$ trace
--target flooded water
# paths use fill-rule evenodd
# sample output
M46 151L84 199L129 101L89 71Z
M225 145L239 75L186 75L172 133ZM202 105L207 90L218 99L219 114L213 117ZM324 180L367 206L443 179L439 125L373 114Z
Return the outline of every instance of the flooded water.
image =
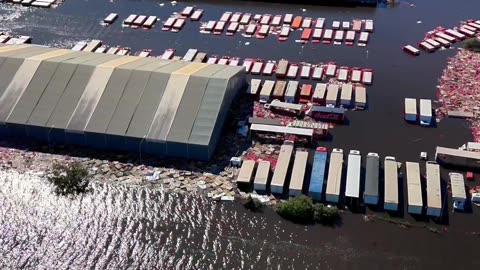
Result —
M478 256L473 256L480 226L477 214L451 214L447 234L437 235L423 228L403 229L395 225L378 222L364 222L361 215L345 214L342 225L335 228L296 225L282 220L270 210L256 214L247 212L237 203L217 204L200 198L170 194L149 187L97 184L92 193L80 198L71 199L55 197L43 179L3 171L0 175L0 267L4 269L25 268L48 269L125 269L364 269L368 268L395 269L463 269L480 265ZM480 1L466 0L460 3L448 0L428 1L414 1L416 8L402 1L394 7L374 8L356 8L284 5L233 1L210 2L192 1L172 6L168 1L103 1L68 0L58 8L50 10L25 8L1 3L0 28L10 33L32 35L34 43L62 47L72 47L78 40L99 39L108 45L129 46L135 51L150 47L157 56L168 48L176 48L178 55L183 55L190 47L211 54L278 60L284 58L294 61L319 62L334 61L341 65L365 67L374 69L374 84L367 88L369 108L365 112L348 112L348 124L332 130L332 140L321 144L330 148L357 149L365 153L371 151L396 156L399 161L418 160L419 151L428 151L432 156L436 145L457 147L471 139L467 123L461 120L444 119L434 128L423 128L406 124L403 120L403 101L404 97L435 98L437 80L449 57L455 53L456 48L414 58L399 50L405 44L416 44L427 31L439 26L452 27L467 19L477 19ZM325 17L328 26L333 20L370 19L375 20L375 30L366 48L315 44L300 45L294 41L301 33L293 33L288 42L278 43L274 35L262 40L244 38L238 34L232 37L199 34L199 23L188 22L183 30L176 34L160 31L160 21L151 31L122 29L119 21L104 29L98 22L111 12L118 13L120 21L131 13L160 16L162 22L174 11L181 11L188 3L205 10L202 21L218 19L224 11L279 14L291 13L312 17ZM442 227L426 222L427 226Z

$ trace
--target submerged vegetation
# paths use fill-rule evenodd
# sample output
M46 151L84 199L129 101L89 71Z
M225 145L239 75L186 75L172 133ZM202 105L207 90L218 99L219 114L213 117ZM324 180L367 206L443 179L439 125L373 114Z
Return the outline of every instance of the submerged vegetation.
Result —
M81 193L85 193L88 189L89 182L88 175L88 170L79 162L74 162L69 164L57 163L52 164L52 171L48 178L49 182L53 184L55 188L55 192L59 195L73 195Z
M247 197L247 198L243 200L243 203L244 207L252 211L256 211L260 210L263 206L263 205L257 198L253 198L250 196Z
M299 223L312 223L317 222L326 225L332 225L339 221L340 217L339 210L335 207L329 207L325 205L321 204L315 204L312 199L304 195L302 195L292 198L285 202L280 203L276 208L278 214L286 219Z

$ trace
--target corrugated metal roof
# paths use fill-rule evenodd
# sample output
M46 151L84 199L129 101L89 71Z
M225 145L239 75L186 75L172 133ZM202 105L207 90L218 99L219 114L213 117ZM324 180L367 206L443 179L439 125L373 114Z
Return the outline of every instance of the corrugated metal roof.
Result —
M153 71L162 66L166 65L165 62L159 61L141 67L133 71L122 96L118 104L114 114L107 129L107 133L122 136L126 134L130 124L132 122L132 118L146 87ZM163 89L159 87L157 90Z
M172 73L166 87L165 92L156 112L152 125L147 136L148 140L166 141L169 132L177 111L179 105L187 85L190 75L206 67L208 64L198 63L194 62Z
M224 66L136 57L100 54L25 45L0 46L0 122L8 129L18 128L9 124L27 124L25 135L43 138L44 132L53 128L63 131L102 133L137 138L151 138L153 142L148 143L144 151L163 153L168 141L188 145L191 140L195 142L194 148L174 145L167 154L186 157L190 154L199 159L209 158L220 134L219 125L223 123L234 95L238 93L239 87L244 85L245 75L242 67ZM87 140L69 135L67 142L77 143L84 142L90 145L97 145L98 136L92 136ZM53 140L63 140L61 133L56 133ZM132 147L135 140L130 140L127 144ZM115 144L103 143L115 147Z
M113 72L107 86L103 92L103 94L96 107L85 130L85 131L101 133L105 132L116 109L118 103L121 98L125 88L132 73L135 68L149 64L154 61L158 61L158 59L152 58L143 58L116 68Z
M33 78L39 67L42 61L52 58L65 55L71 53L71 50L55 50L26 58L15 74L10 83L0 97L0 121L3 122L7 119L26 89Z
M185 92L178 108L176 116L170 128L170 131L167 138L167 141L187 143L197 114L201 104L201 101L205 93L210 77L217 73L225 67L221 65L209 65L209 66L197 72L190 77Z
M100 55L100 56L78 65L71 78L47 123L48 127L62 128L66 127L74 110L90 79L97 65L98 65L119 57L114 55Z
M125 56L102 64L96 67L73 113L67 126L67 129L81 131L85 129L108 83L115 68L116 67L132 62L139 59L135 57Z
M56 57L51 58L41 63L37 71L34 75L30 83L17 103L6 122L22 124L26 123L38 102L48 85L61 62L70 59L76 58L81 55L79 52L74 52L70 51L71 53Z
M222 106L225 93L227 89L229 78L237 73L237 69L223 69L210 78L199 110L189 139L189 144L208 145L217 119L217 116ZM238 68L238 70L242 70L242 68Z
M76 58L62 62L59 65L46 88L27 122L27 124L38 126L45 126L56 106L75 71L78 64L89 61L96 58L96 55L85 52L78 52L79 56Z

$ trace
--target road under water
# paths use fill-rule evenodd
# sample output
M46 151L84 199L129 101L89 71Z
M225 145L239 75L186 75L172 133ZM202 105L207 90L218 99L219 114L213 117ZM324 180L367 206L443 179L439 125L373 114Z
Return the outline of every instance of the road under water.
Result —
M422 228L403 228L382 222L365 222L360 214L345 214L342 224L334 228L296 225L281 219L269 209L260 214L247 212L237 203L215 203L202 198L169 194L152 187L96 184L91 193L75 199L57 198L45 181L34 176L3 171L0 175L0 267L4 269L23 268L52 269L82 269L86 268L131 269L362 269L370 268L393 269L460 269L479 266L480 262L473 249L478 241L479 222L477 214L450 214L448 231L439 235ZM105 44L131 47L133 51L149 48L158 55L168 48L176 48L178 55L183 55L190 47L211 54L279 60L283 57L292 61L320 62L335 61L340 65L365 67L374 69L374 84L367 88L369 110L348 112L348 125L337 127L331 131L332 139L324 144L328 146L396 156L399 161L418 160L419 151L428 151L432 156L436 145L456 147L471 139L467 123L461 120L444 119L434 128L424 128L404 123L402 115L404 97L435 98L437 80L449 57L455 53L455 49L426 54L416 58L410 57L399 49L406 44L416 44L426 32L438 26L453 27L463 20L477 17L480 1L466 0L461 3L444 0L415 2L416 8L403 1L394 7L376 8L356 8L290 5L254 2L234 1L211 2L193 1L172 6L170 2L152 1L98 1L68 0L58 8L49 10L28 8L6 4L0 5L0 28L14 34L33 35L34 43L62 47L71 47L79 40L100 38ZM199 34L199 23L188 22L180 33L161 32L159 23L150 31L121 28L119 21L106 28L98 24L110 12L118 13L120 21L132 13L159 16L163 22L171 13L191 4L205 10L202 21L218 19L224 11L278 14L291 13L314 18L325 17L329 26L333 20L374 19L376 28L366 48L313 44L302 45L293 41L301 34L294 32L288 41L279 44L273 35L264 40L248 39L238 34L232 37ZM432 222L419 222L424 225L444 229Z

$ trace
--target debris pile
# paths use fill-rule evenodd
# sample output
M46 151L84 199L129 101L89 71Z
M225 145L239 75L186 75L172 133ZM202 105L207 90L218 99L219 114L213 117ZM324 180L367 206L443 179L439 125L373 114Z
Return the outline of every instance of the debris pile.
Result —
M480 112L480 54L471 52L466 50L460 50L457 55L449 60L447 68L444 71L439 81L437 97L440 107L436 109L436 113L437 117L444 117L452 114L453 111L455 115L462 115L473 114L475 117ZM475 142L480 141L480 120L474 117L470 117L466 119L471 122L471 129Z

